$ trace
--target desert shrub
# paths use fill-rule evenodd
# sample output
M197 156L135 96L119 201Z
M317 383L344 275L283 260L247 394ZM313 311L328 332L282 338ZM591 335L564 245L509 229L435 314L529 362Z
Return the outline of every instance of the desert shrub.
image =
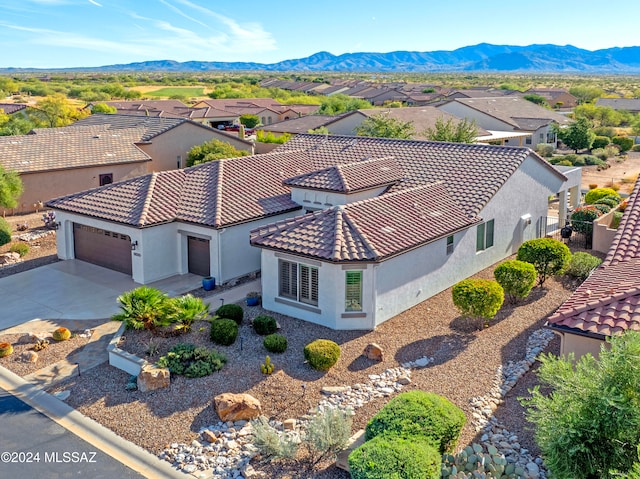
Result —
M606 196L601 198L594 202L594 204L603 204L609 206L610 208L614 208L618 206L620 203L621 199L619 196L609 195L611 196Z
M308 423L302 440L311 447L310 448L323 456L329 454L335 454L345 448L351 436L352 426L352 420L353 412L337 408L325 408L312 416Z
M436 394L416 390L402 393L390 400L369 422L366 427L366 439L369 440L379 435L392 436L399 436L404 438L419 437L424 437L441 453L454 449L466 420L462 410L445 398Z
M275 333L277 330L277 324L276 320L272 317L267 315L258 315L253 321L253 327L256 333L260 335L267 335Z
M173 313L173 304L168 295L158 289L145 286L141 286L133 290L121 294L117 299L120 304L121 312L111 317L113 320L125 322L127 329L147 329L153 331L161 327L170 325L175 319Z
M561 166L573 166L572 162L569 160L564 159L557 162L556 165Z
M640 144L636 144L632 147L632 151L636 152L640 152Z
M609 138L613 138L616 134L616 130L612 127L605 126L601 126L601 127L594 128L593 131L597 136L604 136Z
M576 166L581 167L586 166L586 161L584 157L582 156L578 156L580 157L576 157L572 162L572 166Z
M622 153L629 151L634 145L634 141L632 138L621 136L616 136L611 139L613 144L617 145Z
M9 225L4 218L0 217L0 247L11 242L12 237L11 233L11 229Z
M340 348L338 344L332 341L324 339L319 339L307 344L304 348L304 357L315 370L326 371L336 364L340 356Z
M57 341L64 341L70 339L72 334L70 330L64 327L60 327L55 330L54 331L52 335L53 339Z
M550 354L537 357L541 363L538 373L542 388L534 387L530 399L521 401L525 404L527 419L535 425L535 439L542 452L545 464L553 477L579 479L611 478L610 471L617 468L622 474L632 469L640 439L640 399L638 395L640 372L637 361L640 354L640 332L629 331L619 335L615 335L608 339L608 347L602 347L597 360L588 353L575 362L573 356L557 357Z
M572 255L568 268L567 266L566 274L583 280L587 278L593 270L599 266L602 262L602 260L586 252L577 252Z
M177 344L164 356L160 357L157 363L158 367L168 368L171 374L183 375L189 378L197 378L206 376L222 369L227 360L225 356L212 349L208 349L204 347L197 347L192 344Z
M621 220L623 216L623 212L617 211L616 211L613 216L609 227L612 229L616 229L619 227Z
M428 440L420 438L407 439L403 438L379 436L366 442L352 452L348 458L351 477L355 479L438 479L440 475L440 467L441 457L437 450L429 444Z
M284 353L288 347L288 343L287 338L279 334L275 333L266 336L263 341L263 345L269 352L276 353Z
M591 149L594 149L603 148L609 144L610 142L610 138L606 136L596 136L592 144Z
M504 291L498 282L492 280L482 279L465 279L454 285L452 291L453 302L463 316L484 320L485 322L494 317L504 302Z
M221 306L216 310L215 314L220 318L231 319L235 321L239 325L242 323L244 312L241 306L234 304L227 304Z
M576 208L571 215L571 223L572 227L575 231L589 235L593 232L593 221L604 214L594 205L588 205L582 207Z
M238 335L238 325L234 320L223 318L221 319L216 319L211 322L210 333L210 339L216 344L228 346L234 343Z
M591 150L591 154L600 160L604 162L608 159L607 153L606 153L604 148L599 148L595 149L595 148Z
M536 147L536 152L541 156L547 158L552 156L555 149L554 145L550 144L543 143L539 143Z
M596 203L597 204L591 205L595 208L600 211L603 215L608 213L611 211L611 207L608 206L608 205Z
M8 356L13 353L13 347L10 343L6 342L0 342L0 358Z
M607 158L615 157L615 156L619 155L620 151L619 146L614 144L608 144L604 149L605 155L607 155Z
M586 164L586 165L590 166L594 165L599 166L607 166L606 162L596 156L592 155L584 155L583 158Z
M494 271L494 276L496 280L502 287L508 298L513 302L527 297L535 284L537 276L537 272L532 264L526 262L515 260L509 260L498 265Z
M541 287L548 277L555 274L559 274L566 269L571 257L571 253L568 247L563 243L554 239L548 238L540 238L526 241L519 247L516 259L520 261L524 261L533 264L538 274L538 283Z
M296 456L300 442L299 436L289 431L280 431L271 425L266 417L261 416L251 421L253 432L253 444L260 452L264 456L268 458L292 458Z
M585 203L592 204L602 198L609 196L617 197L619 201L620 196L614 189L610 188L595 188L595 189L588 191L585 196Z
M176 331L182 333L186 333L190 331L194 322L197 321L206 319L209 315L209 304L204 303L202 299L189 294L171 299L174 310L175 320L178 324L174 327Z
M19 253L20 257L24 257L29 251L29 245L26 243L19 242L21 243L16 243L10 246L10 252Z

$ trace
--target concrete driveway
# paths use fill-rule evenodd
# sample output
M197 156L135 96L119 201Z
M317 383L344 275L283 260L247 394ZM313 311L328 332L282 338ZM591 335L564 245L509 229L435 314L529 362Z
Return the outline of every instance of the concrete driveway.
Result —
M37 319L46 320L56 320L60 319L83 320L108 318L119 310L116 298L122 293L139 286L130 276L78 260L65 260L9 276L0 279L0 330ZM166 279L149 285L160 289L172 296L178 295L201 286L201 277L191 274L187 274Z

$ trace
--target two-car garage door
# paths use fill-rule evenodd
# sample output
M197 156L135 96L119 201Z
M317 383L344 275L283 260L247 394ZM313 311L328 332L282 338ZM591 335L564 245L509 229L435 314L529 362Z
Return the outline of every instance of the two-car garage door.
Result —
M74 223L74 244L75 258L84 261L127 274L132 275L131 239L129 236L89 226Z

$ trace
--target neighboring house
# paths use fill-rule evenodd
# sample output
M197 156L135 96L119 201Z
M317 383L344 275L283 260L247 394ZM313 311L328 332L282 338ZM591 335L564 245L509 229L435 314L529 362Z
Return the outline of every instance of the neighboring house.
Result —
M136 282L144 284L178 274L190 273L214 277L222 284L262 269L264 302L270 308L337 328L370 328L453 283L515 252L522 241L536 236L540 219L547 214L547 197L561 189L565 177L529 149L385 139L314 135L299 135L270 154L220 160L177 171L155 173L49 201L60 223L57 238L60 259L77 258L131 274ZM303 301L277 301L280 283L274 268L278 259L319 268L319 304L308 311ZM343 304L344 284L339 278L344 267L362 271L364 311L349 311L354 317L341 323L331 314ZM269 239L268 231L287 236L282 221L294 225L311 220L319 237L300 241L296 246L287 238L278 251L278 239ZM310 245L342 237L343 256L328 261ZM351 211L362 211L353 201L367 203L362 210L373 216L351 224ZM351 257L352 243L366 247L366 256ZM381 247L376 235L385 235L395 253ZM264 230L253 242L263 250L249 246L250 231ZM343 222L328 234L326 220ZM344 219L337 205L346 204ZM310 216L294 217L320 208Z
M28 105L27 104L11 103L0 103L0 112L10 115L20 112L24 113L24 112Z
M309 115L278 122L270 125L258 127L259 130L273 133L277 136L284 134L294 135L308 132L324 126L326 127L337 120L338 116L330 115Z
M627 111L633 113L640 113L640 99L616 98L599 98L596 102L596 106L601 107L608 107L617 110Z
M602 265L591 274L560 307L556 312L549 317L546 325L561 337L561 354L566 355L572 352L577 359L587 353L597 357L607 338L632 330L640 330L640 241L640 179L636 184L608 254Z
M577 98L564 89L548 88L532 88L524 92L524 95L531 94L537 95L543 97L552 108L559 110L571 110L577 106Z
M558 113L539 106L520 97L514 96L507 96L503 97L467 98L460 98L441 104L438 108L460 118L475 120L477 125L492 133L496 137L506 146L525 146L533 148L540 143L546 143L557 145L557 138L554 129L556 125L562 126L570 124L571 120ZM489 137L488 141L492 141Z
M287 119L310 114L316 111L320 107L317 105L288 105L282 104L276 100L268 98L252 98L248 99L213 99L202 100L195 104L193 108L201 108L210 107L226 111L235 113L239 116L247 114L257 115L263 125L269 125Z

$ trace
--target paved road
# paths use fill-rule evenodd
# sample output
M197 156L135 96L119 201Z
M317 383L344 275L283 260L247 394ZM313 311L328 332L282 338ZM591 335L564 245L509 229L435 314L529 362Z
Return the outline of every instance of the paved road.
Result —
M0 477L6 478L37 479L89 478L96 479L136 479L144 477L62 427L44 415L38 412L22 401L0 388L0 451Z

